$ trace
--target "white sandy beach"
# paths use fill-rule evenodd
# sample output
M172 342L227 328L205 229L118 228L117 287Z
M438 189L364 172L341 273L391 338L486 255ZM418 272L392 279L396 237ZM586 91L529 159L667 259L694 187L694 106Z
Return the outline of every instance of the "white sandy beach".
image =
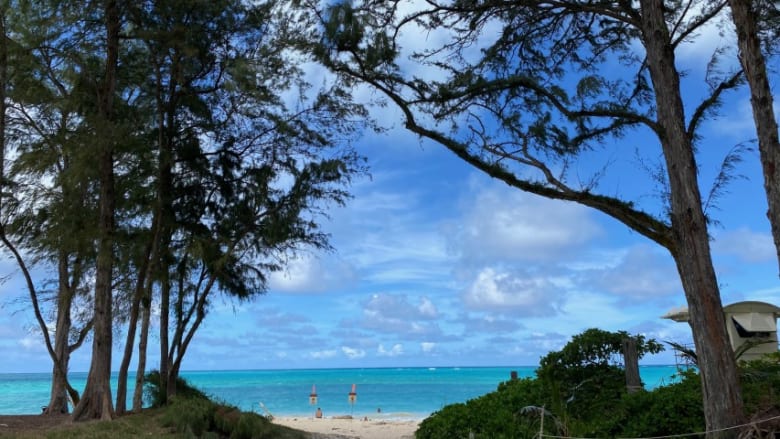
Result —
M374 439L413 439L419 424L420 420L411 420L357 419L347 419L327 417L319 419L311 417L277 417L273 419L274 423L309 432L314 433L319 437Z

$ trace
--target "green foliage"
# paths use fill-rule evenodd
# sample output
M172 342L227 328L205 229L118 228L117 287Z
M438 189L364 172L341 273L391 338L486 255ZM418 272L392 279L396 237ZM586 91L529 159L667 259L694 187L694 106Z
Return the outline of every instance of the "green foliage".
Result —
M466 402L445 407L422 422L417 433L418 439L441 439L453 437L468 437L472 433L477 438L531 438L538 433L543 414L545 433L552 435L568 435L584 437L642 437L683 432L700 431L703 421L699 377L693 372L686 372L678 383L648 391L627 394L624 374L619 358L624 338L635 338L639 356L660 351L663 347L655 341L623 332L609 332L596 329L590 329L572 338L562 350L553 352L543 357L535 379L512 380L499 385L496 391Z
M692 368L681 373L681 380L673 384L659 387L650 392L642 391L625 395L620 404L619 416L606 417L613 424L605 431L600 434L613 434L620 437L647 437L704 431L705 422L702 407L701 380L699 376Z
M153 370L148 373L145 377L144 383L144 396L147 406L154 407L161 407L166 399L162 392L159 371ZM183 377L177 377L176 384L177 394L180 398L189 399L208 400L208 396L200 390L189 384Z
M472 433L475 438L531 438L538 434L543 413L545 434L560 436L595 437L650 437L699 432L705 430L700 377L694 368L681 371L674 383L650 390L626 393L624 377L616 356L622 339L629 335L624 332L612 332L590 329L573 338L561 351L552 352L543 358L535 379L528 378L501 383L495 391L469 401L444 407L422 422L417 433L417 439L469 438ZM780 354L770 354L760 360L740 364L746 413L774 413L780 410ZM660 345L654 340L636 337L638 354L660 351Z
M765 413L775 411L780 411L780 351L767 355L757 360L741 363L741 382L746 411L748 413Z
M624 331L612 332L591 328L575 336L562 350L551 352L541 359L537 374L552 397L553 406L561 409L578 418L588 420L594 412L607 412L614 409L620 397L625 391L625 381L623 369L619 366L622 362L622 348L625 340L631 338L635 341L638 360L648 353L656 353L663 350L663 346L654 340L647 340L641 335L631 335Z
M207 399L193 398L177 398L169 401L170 403L161 420L163 426L170 427L189 436L200 437L207 431L212 430L214 415L217 405Z
M177 397L170 402L161 418L162 425L174 429L177 433L187 437L224 437L234 439L300 438L304 436L297 431L274 425L266 418L256 413L244 412L233 406L216 403L208 399L193 397Z

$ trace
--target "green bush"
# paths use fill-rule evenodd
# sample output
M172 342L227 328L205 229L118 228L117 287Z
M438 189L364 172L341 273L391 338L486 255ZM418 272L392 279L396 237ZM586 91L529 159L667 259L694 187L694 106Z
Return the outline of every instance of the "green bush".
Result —
M704 427L699 376L692 372L687 373L680 382L650 391L627 393L623 368L619 364L620 349L625 338L632 337L637 343L638 355L657 352L663 348L655 341L621 332L613 333L594 329L590 329L577 336L559 352L552 352L542 359L536 379L529 378L501 383L496 391L460 404L445 407L422 422L417 433L417 439L469 438L531 438L538 434L543 414L545 433L551 435L587 437L643 437L701 431Z
M607 418L612 420L612 425L606 424L600 434L621 437L641 437L660 436L689 433L704 431L705 425L702 403L701 382L699 375L693 370L680 372L682 379L672 384L659 387L651 391L642 391L624 395L615 417Z
M298 437L273 426L268 419L258 414L250 412L242 412L234 406L219 404L204 398L183 398L178 396L171 400L161 418L161 422L163 426L172 428L177 432L187 437L203 437L210 434L215 437L228 437L232 439L260 439L282 437Z
M160 385L160 376L158 370L151 370L144 378L144 400L148 407L162 407L162 402L166 400L162 394L162 389ZM209 399L205 393L191 385L183 377L177 377L176 384L176 393L178 398L193 399Z
M762 359L741 363L741 380L743 396L745 403L746 413L750 414L759 413L770 413L780 411L780 353L776 353L765 355Z
M542 389L538 380L526 378L501 383L496 391L463 403L450 405L433 414L422 422L416 434L416 439L434 439L467 438L471 435L475 438L512 438L533 437L538 431L538 415L531 410L522 410L528 406L535 406L543 400Z
M176 397L169 404L161 419L162 426L170 427L183 434L188 436L201 437L206 432L211 430L213 426L214 413L217 405L207 399L197 398L184 398Z
M277 436L272 431L269 421L265 418L255 413L247 412L243 412L240 416L234 429L230 434L230 439L260 439L273 438Z

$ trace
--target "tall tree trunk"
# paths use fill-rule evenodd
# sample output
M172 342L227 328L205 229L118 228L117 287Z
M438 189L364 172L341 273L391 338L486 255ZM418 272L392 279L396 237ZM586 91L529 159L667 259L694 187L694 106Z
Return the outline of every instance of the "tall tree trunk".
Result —
M170 367L169 350L169 326L170 304L170 284L169 277L166 270L160 273L161 277L160 288L161 293L160 316L160 393L163 404L167 403L168 389L168 380Z
M82 398L73 413L73 420L101 419L108 420L113 419L114 413L110 384L112 347L112 288L115 194L114 181L113 138L112 133L104 133L98 159L100 189L99 196L98 247L95 282L94 315L94 327L91 365ZM104 5L106 36L106 61L105 72L98 94L98 106L101 132L108 127L113 118L113 100L116 88L116 72L118 64L120 17L117 0L106 0Z
M143 398L143 389L146 370L147 350L147 344L149 331L151 310L151 300L152 296L150 288L142 302L142 316L141 331L139 337L139 355L136 375L136 379L133 398L133 412L140 413L142 409Z
M153 232L151 241L146 245L141 265L138 271L138 277L133 296L128 324L128 331L126 339L124 352L118 375L116 406L116 413L120 415L126 413L127 385L128 371L134 348L135 340L135 336L141 302L145 296L146 280L149 274L150 259L155 252L155 238ZM152 221L152 230L156 229L156 225L157 221Z
M54 341L54 350L56 358L53 365L51 393L49 402L45 411L46 414L61 414L69 412L67 390L67 372L70 358L69 339L72 324L70 315L73 293L68 284L68 280L67 255L60 251L58 267L59 284L57 302L57 317Z
M140 301L139 293L136 291L134 294L129 317L127 333L123 355L118 374L116 401L116 406L115 410L117 415L123 415L126 411L127 387L128 371L134 348L135 336L139 313Z
M689 308L691 326L698 355L703 388L704 410L707 429L713 431L741 424L744 415L735 359L728 339L719 291L710 253L709 236L697 179L697 172L692 141L686 133L684 110L681 98L679 77L675 64L675 58L664 16L664 0L641 0L643 37L647 53L647 60L656 98L656 108L659 125L659 132L670 184L672 228L675 245L671 251L681 278ZM736 430L708 434L713 438L736 437Z
M772 95L768 78L765 60L761 48L756 20L757 15L752 6L755 2L748 0L729 0L733 19L737 34L740 59L751 93L751 104L758 140L760 156L764 177L764 183L768 204L768 215L777 253L778 261L780 265L780 144L777 121L774 112Z

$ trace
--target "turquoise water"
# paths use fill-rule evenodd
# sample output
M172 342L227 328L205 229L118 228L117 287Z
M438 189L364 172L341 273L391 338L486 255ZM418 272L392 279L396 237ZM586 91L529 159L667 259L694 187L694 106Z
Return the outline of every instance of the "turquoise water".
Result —
M448 404L465 401L495 390L498 384L509 379L511 371L516 371L521 378L534 376L534 367L521 366L515 367L467 368L380 368L346 369L271 370L213 371L184 371L181 375L192 384L214 397L245 410L263 412L260 402L275 416L310 416L320 406L326 416L348 415L393 418L422 418ZM49 399L50 375L45 373L16 373L12 374L0 374L0 414L37 414ZM640 366L640 375L648 389L672 382L676 370L675 366ZM86 373L71 373L71 383L75 389L84 389ZM308 403L313 384L317 387L318 401L315 407ZM349 404L348 397L352 384L356 385L357 400L354 405ZM130 382L135 382L131 373Z

